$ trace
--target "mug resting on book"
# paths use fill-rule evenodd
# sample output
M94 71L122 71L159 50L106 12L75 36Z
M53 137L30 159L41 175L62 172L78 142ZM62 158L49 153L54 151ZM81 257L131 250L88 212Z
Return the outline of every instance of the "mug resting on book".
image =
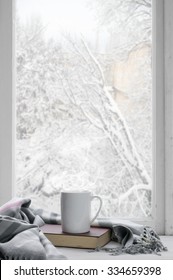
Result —
M102 205L102 199L98 196L94 196L88 191L64 191L62 192L61 193L61 219L62 229L64 232L77 234L78 233L82 233L89 232L91 223L96 219L101 209ZM94 199L98 199L100 203L99 202L99 207L94 217L92 219L91 216L91 203Z

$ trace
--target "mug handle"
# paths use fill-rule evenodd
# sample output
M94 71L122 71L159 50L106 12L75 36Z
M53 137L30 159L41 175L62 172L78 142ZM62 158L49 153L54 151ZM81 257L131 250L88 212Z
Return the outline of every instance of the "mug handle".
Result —
M98 199L100 203L99 209L97 211L94 217L91 219L90 224L96 219L101 209L102 205L102 199L98 196L92 196L91 198L91 202L93 199Z

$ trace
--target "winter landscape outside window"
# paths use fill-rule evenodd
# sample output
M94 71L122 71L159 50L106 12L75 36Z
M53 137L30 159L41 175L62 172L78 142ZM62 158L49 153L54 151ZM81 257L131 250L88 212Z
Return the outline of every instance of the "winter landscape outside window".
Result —
M20 196L26 196L31 198L33 204L44 208L48 206L50 210L59 211L59 196L62 189L88 189L102 197L104 203L101 216L138 217L151 217L152 185L152 73L151 61L152 45L152 17L151 0L72 0L31 0L17 0L16 11L16 58L17 70L16 93L16 194Z

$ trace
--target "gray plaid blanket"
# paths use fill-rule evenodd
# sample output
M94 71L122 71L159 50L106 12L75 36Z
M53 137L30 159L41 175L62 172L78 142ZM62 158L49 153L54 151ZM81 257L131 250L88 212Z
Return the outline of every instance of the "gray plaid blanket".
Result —
M54 259L66 259L66 257L60 253L59 249L54 247L53 245L42 232L39 228L45 223L61 224L61 219L60 215L40 209L32 209L30 206L31 200L27 198L15 198L8 202L1 207L0 208L0 259L7 260L13 259L18 260L35 260L45 259L49 260ZM158 253L166 249L160 240L158 235L151 228L131 222L127 220L122 220L106 218L99 218L91 225L102 227L110 227L112 230L112 240L119 242L122 246L119 248L107 249L105 248L101 249L109 252L114 255L117 255L121 253L128 253L132 254L143 253Z
M40 228L44 223L55 223L57 220L56 214L50 213L50 214L45 211L35 211L30 208L31 200L29 199L17 198L8 202L1 207L0 208L0 259L11 260L11 259L18 260L42 260L61 259L66 259L66 257L61 254L52 244L41 231Z

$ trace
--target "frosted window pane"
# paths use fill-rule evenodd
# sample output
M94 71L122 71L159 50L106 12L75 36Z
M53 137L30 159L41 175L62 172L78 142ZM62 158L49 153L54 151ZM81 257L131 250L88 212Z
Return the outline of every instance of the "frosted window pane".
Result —
M16 47L17 75L16 114L17 118L16 133L16 195L30 197L33 205L59 212L59 200L61 190L76 189L87 189L101 196L104 201L101 216L147 217L151 215L152 184L151 180L152 168L152 153L151 149L152 137L151 129L152 125L152 118L151 113L152 101L151 50L152 46L151 35L151 0L108 0L17 0L16 15Z

